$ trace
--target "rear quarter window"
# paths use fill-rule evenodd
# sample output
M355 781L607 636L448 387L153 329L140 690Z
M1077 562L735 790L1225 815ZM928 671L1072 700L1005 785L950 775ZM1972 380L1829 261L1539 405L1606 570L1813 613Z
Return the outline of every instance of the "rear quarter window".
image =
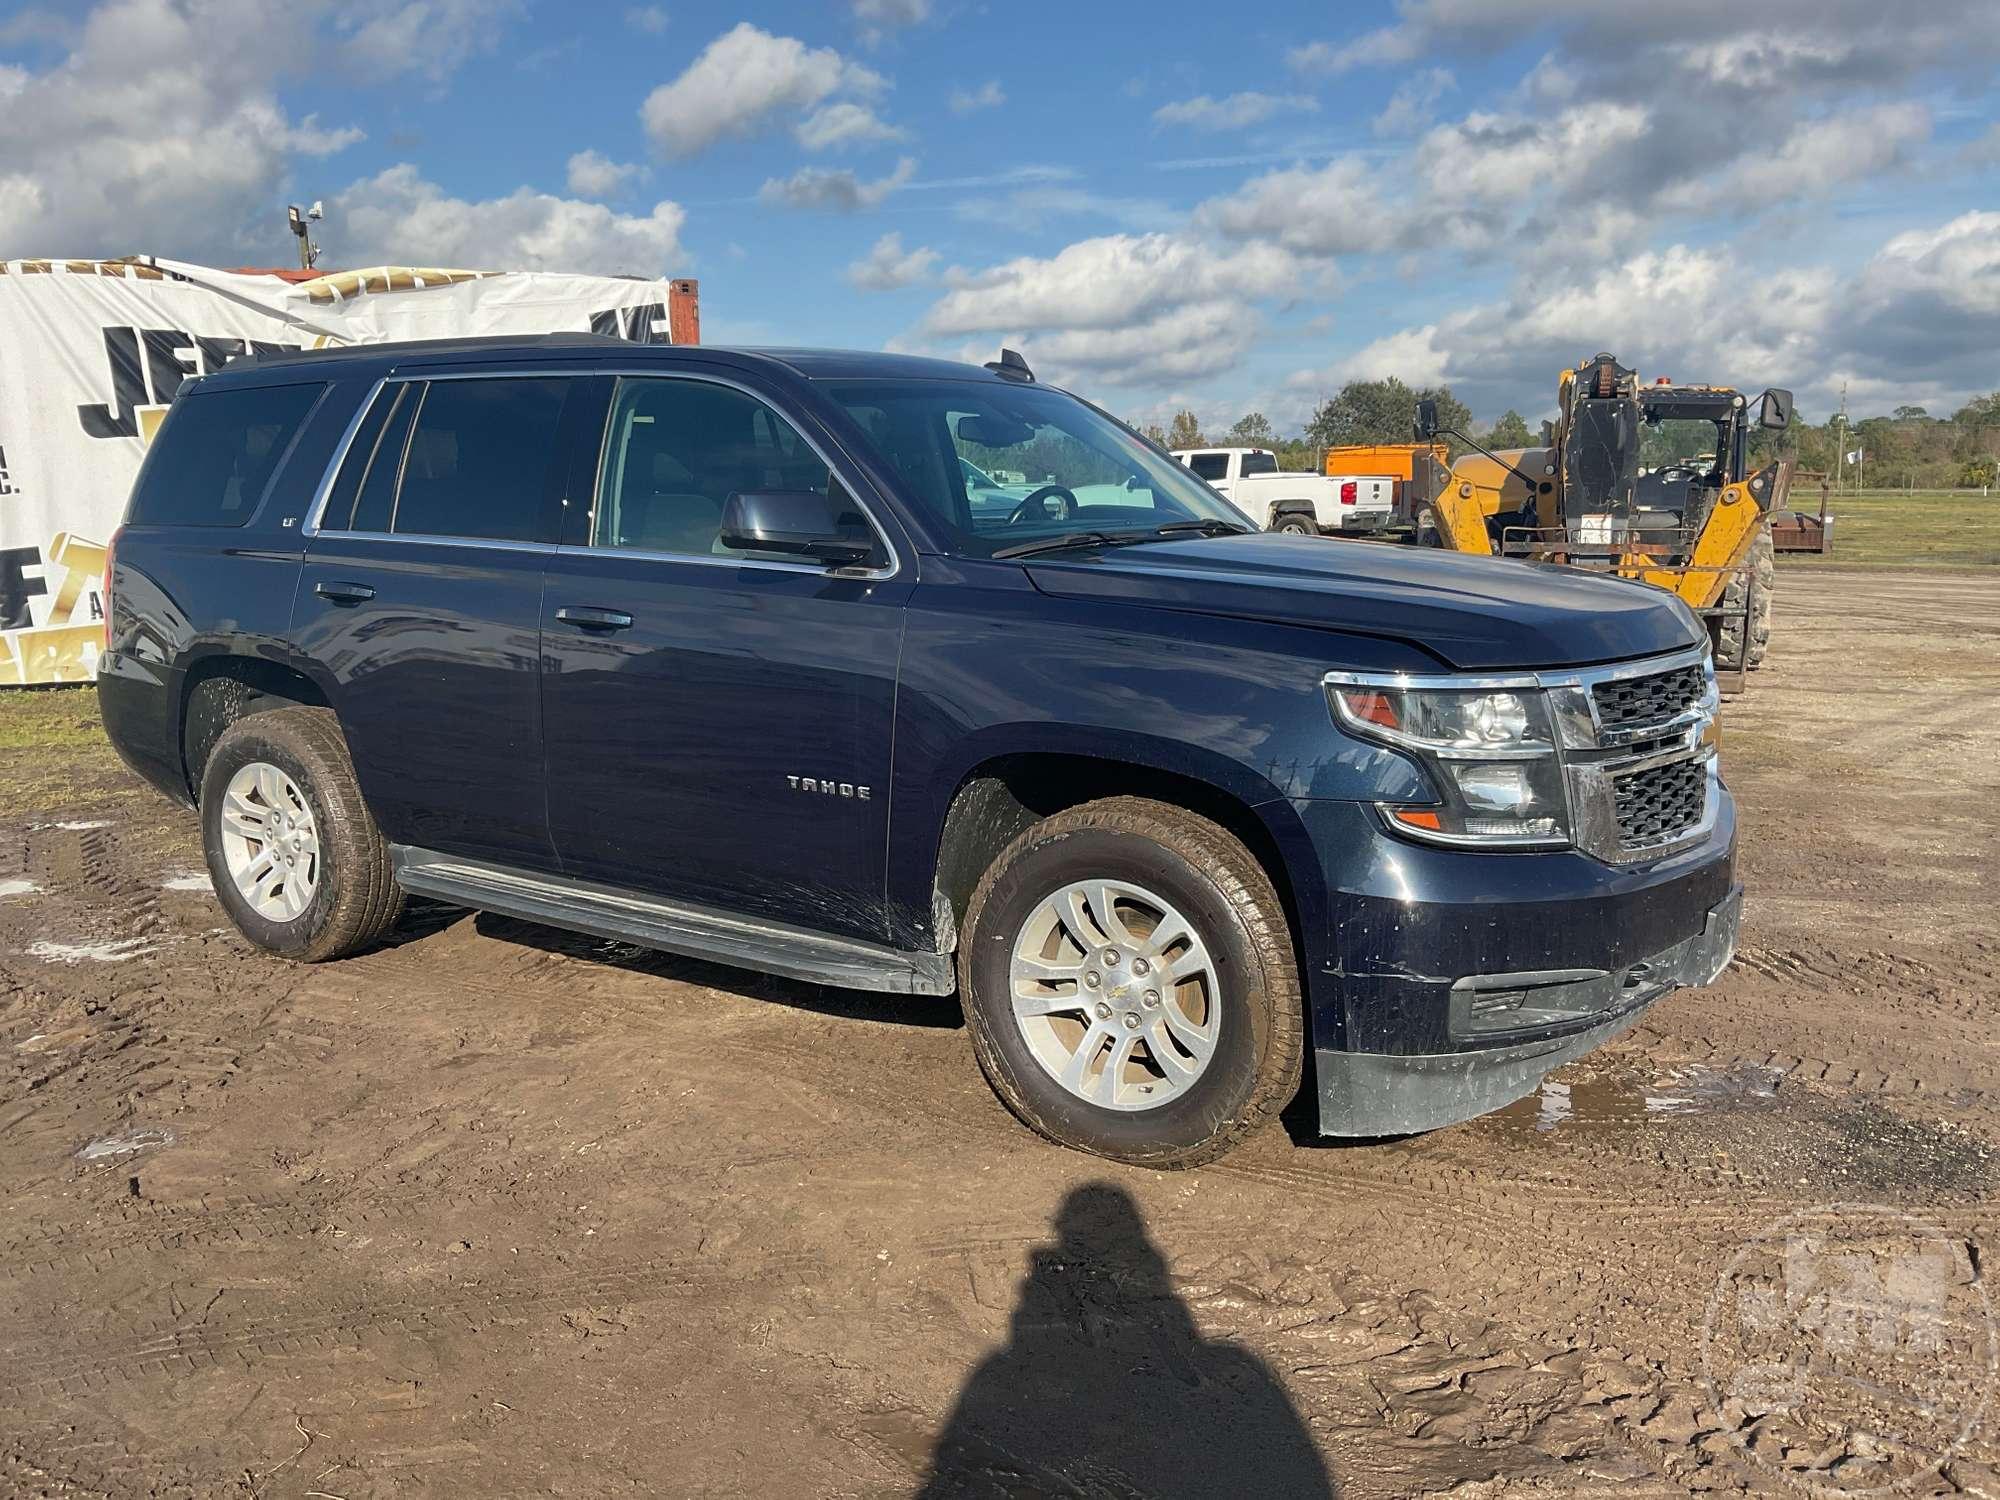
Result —
M129 523L232 527L245 525L259 506L306 419L327 388L324 382L302 384L191 392L176 401L155 440L128 507Z
M1243 454L1240 472L1242 478L1279 472L1275 456L1266 452L1255 452Z

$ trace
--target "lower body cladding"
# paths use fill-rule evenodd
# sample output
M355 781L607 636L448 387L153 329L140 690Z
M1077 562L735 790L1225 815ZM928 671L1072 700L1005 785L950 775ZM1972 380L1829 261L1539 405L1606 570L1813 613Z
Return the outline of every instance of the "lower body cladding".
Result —
M1734 808L1724 792L1715 825L1704 843L1665 859L1619 868L1575 851L1492 853L1419 846L1389 836L1365 804L1294 802L1327 878L1327 945L1308 975L1321 1135L1370 1137L1418 1132L1470 1119L1528 1095L1548 1072L1630 1028L1650 1004L1676 988L1713 982L1733 957L1742 897L1734 878Z

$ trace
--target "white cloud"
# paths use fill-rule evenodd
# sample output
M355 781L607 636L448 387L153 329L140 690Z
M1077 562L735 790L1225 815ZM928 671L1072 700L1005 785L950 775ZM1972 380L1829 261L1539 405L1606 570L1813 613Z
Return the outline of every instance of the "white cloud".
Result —
M852 0L852 9L856 19L873 26L882 28L915 25L927 19L930 13L930 0Z
M334 27L341 40L337 55L350 71L371 80L415 72L436 82L445 79L473 55L494 50L508 23L523 11L523 0L361 0L334 10Z
M1690 182L1675 195L1672 207L1697 210L1714 195L1757 201L1781 200L1803 193L1822 193L1839 184L1871 178L1903 162L1911 149L1930 138L1930 111L1921 103L1906 100L1803 123L1773 150L1749 153L1737 161L1721 184Z
M592 148L572 154L567 163L567 184L570 192L585 198L604 198L612 196L641 171L638 165L615 162Z
M889 195L907 184L915 172L915 158L903 157L894 172L873 181L863 181L850 169L803 168L787 179L767 179L758 195L764 203L787 208L847 212L876 207Z
M1406 188L1397 192L1384 185L1361 159L1346 155L1317 168L1296 167L1267 173L1201 206L1196 220L1230 237L1249 242L1272 242L1300 255L1323 256L1384 251L1419 231L1425 203Z
M961 88L954 89L949 99L949 106L953 113L964 115L988 108L998 107L1006 102L1006 95L998 79L993 79L972 90Z
M1246 90L1218 100L1206 95L1161 106L1153 112L1153 120L1160 125L1183 125L1198 129L1221 130L1243 129L1282 114L1289 116L1317 111L1318 105L1312 97L1297 94L1276 95Z
M807 113L839 93L870 94L885 86L881 76L830 48L811 49L796 38L772 35L745 21L711 42L679 77L654 89L644 102L640 115L647 133L661 151L679 157L693 156L724 137L752 135L767 127L776 113Z
M657 3L630 7L625 13L626 24L634 30L647 35L661 35L668 29L670 15Z
M1112 330L1185 304L1222 297L1265 297L1294 294L1305 289L1300 269L1292 257L1274 246L1258 244L1223 253L1184 234L1106 235L1073 243L1050 258L1023 257L980 272L952 271L952 289L932 307L925 321L928 331L943 336L1021 327Z
M1445 95L1456 87L1455 77L1449 69L1432 68L1418 72L1400 84L1386 107L1372 122L1372 130L1379 136L1391 137L1411 134L1426 128L1431 122L1435 108Z
M350 266L393 263L484 269L541 269L605 274L668 275L681 269L684 210L672 201L660 201L645 215L622 215L600 204L557 197L523 187L504 197L474 203L453 197L409 164L399 164L348 188L329 204L328 256Z
M1463 196L1491 203L1507 203L1562 189L1581 180L1597 163L1627 150L1645 135L1650 118L1641 106L1601 104L1541 117L1475 113L1454 124L1436 127L1425 136L1417 153L1433 192Z
M272 92L272 79L299 53L294 24L284 13L255 6L185 8L157 0L113 0L84 16L70 51L46 70L8 67L0 79L0 255L110 255L157 249L234 261L289 252L290 242L280 223L286 179L298 158L331 155L363 138L359 129L290 117Z
M795 131L796 138L809 150L824 150L839 146L869 142L903 139L905 132L880 120L868 106L852 102L838 102L820 108L800 123Z
M859 290L880 291L900 289L927 279L939 257L936 251L923 246L905 252L900 234L892 232L881 237L866 256L847 267L846 279Z

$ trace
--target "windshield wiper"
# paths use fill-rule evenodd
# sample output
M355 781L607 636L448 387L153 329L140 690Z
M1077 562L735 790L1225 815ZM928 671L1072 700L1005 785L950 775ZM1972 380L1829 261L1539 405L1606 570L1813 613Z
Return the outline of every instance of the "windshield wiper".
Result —
M1255 528L1216 519L1199 519L1166 523L1148 532L1130 532L1110 533L1098 531L1076 532L1025 542L996 550L990 556L995 559L1009 559L1088 546L1121 546L1171 540L1179 536L1195 534L1207 536L1247 534Z
M1098 531L1069 533L1016 544L997 549L989 555L995 559L1008 559L1093 545L1113 545L1133 539L1130 534L1120 536Z

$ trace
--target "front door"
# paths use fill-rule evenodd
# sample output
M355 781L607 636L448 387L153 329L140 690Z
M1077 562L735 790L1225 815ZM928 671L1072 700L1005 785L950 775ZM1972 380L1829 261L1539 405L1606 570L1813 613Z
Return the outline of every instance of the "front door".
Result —
M556 537L566 458L564 410L591 383L565 376L390 379L364 415L310 537L294 613L294 642L324 669L368 805L391 841L543 870L554 868L542 787L542 734L539 684L542 569Z
M542 620L550 825L564 871L574 877L876 941L882 938L891 737L903 606L915 577L885 545L876 565L835 572L794 558L731 551L719 539L724 504L733 492L843 488L853 492L801 428L751 391L714 377L667 376L622 378L613 394L595 503L548 566Z

